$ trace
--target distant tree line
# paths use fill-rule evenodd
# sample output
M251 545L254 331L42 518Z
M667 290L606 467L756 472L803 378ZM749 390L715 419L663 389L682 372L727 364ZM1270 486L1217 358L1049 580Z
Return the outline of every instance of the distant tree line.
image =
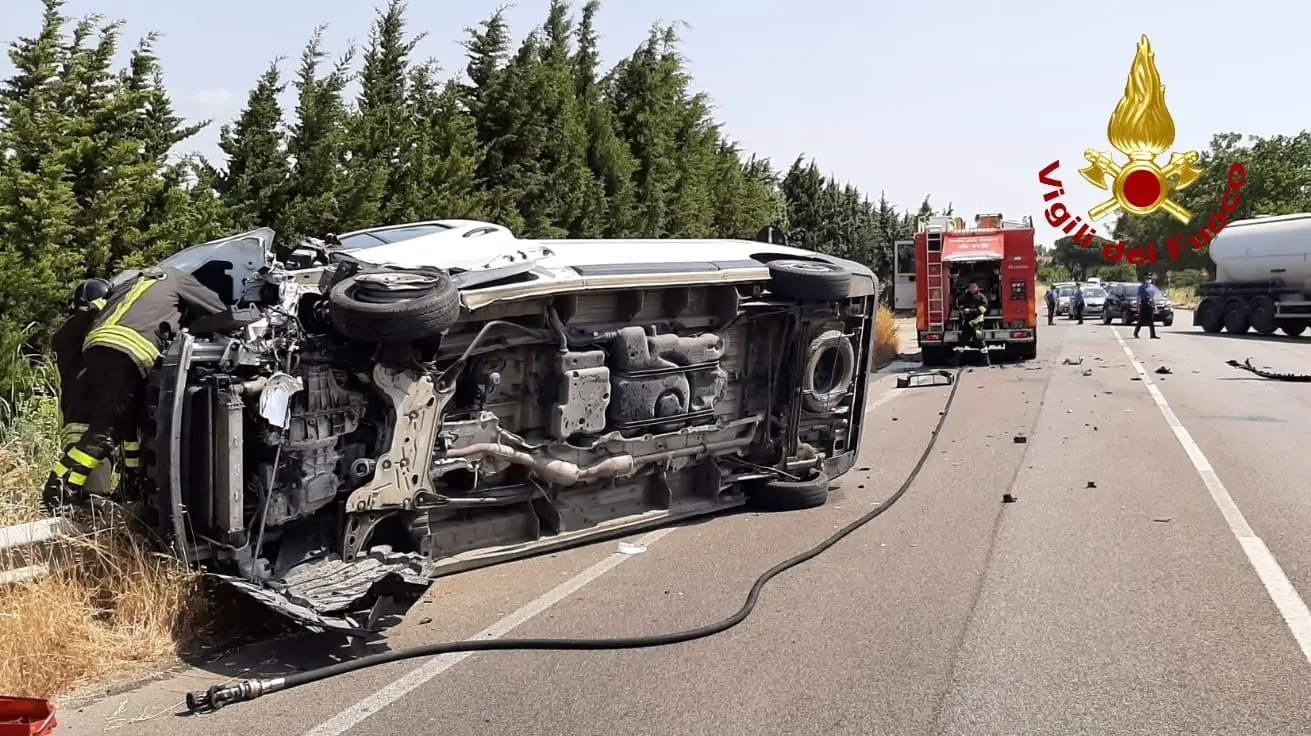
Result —
M184 144L212 121L186 122L174 112L150 34L136 43L124 68L115 67L123 22L64 16L64 0L46 0L38 33L10 42L14 75L0 83L0 354L43 349L77 280L157 261L184 246L259 226L273 226L283 240L419 219L468 218L504 223L522 237L753 237L765 226L778 225L799 245L868 263L886 278L892 270L892 243L913 231L914 215L933 213L927 196L917 213L898 211L891 203L824 174L815 162L799 156L785 173L742 151L712 117L709 97L694 92L673 26L655 26L633 52L607 71L599 67L596 23L600 3L590 0L575 17L565 0L553 0L544 23L514 45L500 11L466 33L467 64L460 74L443 74L434 61L413 58L420 36L407 32L404 2L393 0L379 10L365 45L332 58L324 49L324 27L316 30L289 76L277 58L255 82L238 117L221 129L222 162L179 153ZM278 100L290 84L295 108L285 111ZM0 390L13 373L0 363ZM345 92L358 81L353 101Z

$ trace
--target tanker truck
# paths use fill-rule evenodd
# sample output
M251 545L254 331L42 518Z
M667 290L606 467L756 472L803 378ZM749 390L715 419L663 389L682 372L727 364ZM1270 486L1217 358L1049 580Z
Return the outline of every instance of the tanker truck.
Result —
M1230 223L1210 242L1210 255L1216 266L1216 279L1196 287L1200 299L1192 323L1208 333L1246 334L1250 329L1265 336L1280 331L1291 337L1300 336L1311 324L1311 212L1234 221Z

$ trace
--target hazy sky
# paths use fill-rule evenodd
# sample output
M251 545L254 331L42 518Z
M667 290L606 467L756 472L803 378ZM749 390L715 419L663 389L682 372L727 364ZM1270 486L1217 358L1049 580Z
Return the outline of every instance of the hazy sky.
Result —
M1009 218L1031 213L1039 227L1039 242L1050 244L1059 234L1044 225L1037 171L1058 157L1071 208L1082 213L1105 196L1078 177L1084 148L1108 149L1105 124L1121 94L1140 33L1149 34L1177 128L1176 150L1203 149L1214 132L1229 131L1257 134L1295 133L1311 122L1311 97L1298 93L1311 62L1305 28L1311 25L1311 4L1257 0L1246 6L1201 0L1036 2L1032 0L880 2L848 0L660 0L608 0L599 18L603 53L610 63L634 49L654 21L685 21L685 47L698 88L711 94L726 130L746 147L786 167L799 153L816 158L823 169L877 197L880 190L901 207L914 207L928 193L939 208L953 201L957 215L999 211ZM227 121L239 110L254 79L273 57L285 56L288 75L315 25L326 22L332 50L365 38L375 7L366 0L230 0L207 2L127 0L69 0L69 14L99 13L128 21L126 46L151 29L164 33L158 48L177 107L188 118ZM495 2L410 0L411 29L429 33L418 53L436 58L451 73L463 69L462 31L492 13ZM0 39L35 33L41 5L35 0L0 0L5 10ZM521 0L506 13L516 35L543 21L547 0ZM197 151L216 153L217 122L191 143ZM10 71L7 59L0 62L0 75Z

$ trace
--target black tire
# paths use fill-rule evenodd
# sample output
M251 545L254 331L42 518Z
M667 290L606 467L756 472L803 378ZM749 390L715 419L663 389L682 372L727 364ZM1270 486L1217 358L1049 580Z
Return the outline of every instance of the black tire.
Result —
M748 491L748 501L754 508L770 511L791 511L815 508L824 505L828 499L830 480L824 472L820 471L799 481L777 480L761 481Z
M1290 337L1298 337L1311 326L1311 320L1303 319L1297 319L1293 320L1285 320L1280 325L1281 332Z
M440 334L456 323L460 313L459 291L446 273L426 272L413 286L387 289L369 289L370 283L394 274L358 274L347 277L336 284L329 290L329 320L343 336L360 341L405 343L426 339Z
M856 357L854 347L841 329L830 329L820 334L809 344L807 362L802 377L803 402L809 411L820 413L829 412L836 408L847 395L854 381L856 370ZM829 375L824 374L825 369L837 371ZM835 353L831 359L826 356L831 350ZM829 381L821 381L821 377L828 377Z
M1260 296L1251 300L1249 308L1249 321L1252 328L1261 335L1272 335L1280 328L1275 316L1275 305L1268 297Z
M786 259L772 260L767 264L771 278L768 289L774 296L801 301L837 301L846 299L850 293L852 274L841 267L817 261Z
M1018 343L1012 346L1013 354L1017 360L1022 361L1033 360L1037 358L1037 350L1038 348L1036 339L1031 343Z
M1165 327L1171 327L1174 322L1174 317L1163 319L1162 324Z
M942 346L923 346L921 349L921 362L924 367L936 367L944 365L948 362L947 357L949 353L948 349Z
M1126 326L1131 324L1136 320L1131 317L1131 313L1127 310L1126 310L1121 313L1121 319L1122 325Z
M1106 325L1110 325L1112 320L1109 310L1104 310L1102 316L1102 324Z
M1223 315L1218 303L1212 299L1205 299L1198 306L1196 317L1196 322L1203 328L1204 332L1211 334L1217 334L1221 332L1224 326Z
M1224 330L1230 334L1238 335L1247 333L1250 327L1250 322L1247 307L1242 301L1235 299L1225 305L1223 316Z

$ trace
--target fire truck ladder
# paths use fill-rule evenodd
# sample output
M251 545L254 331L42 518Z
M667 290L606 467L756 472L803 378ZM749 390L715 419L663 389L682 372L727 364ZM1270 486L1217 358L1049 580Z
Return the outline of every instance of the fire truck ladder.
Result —
M941 259L943 239L943 234L938 228L932 228L926 234L927 299L928 323L931 328L944 327L946 322L943 273Z

